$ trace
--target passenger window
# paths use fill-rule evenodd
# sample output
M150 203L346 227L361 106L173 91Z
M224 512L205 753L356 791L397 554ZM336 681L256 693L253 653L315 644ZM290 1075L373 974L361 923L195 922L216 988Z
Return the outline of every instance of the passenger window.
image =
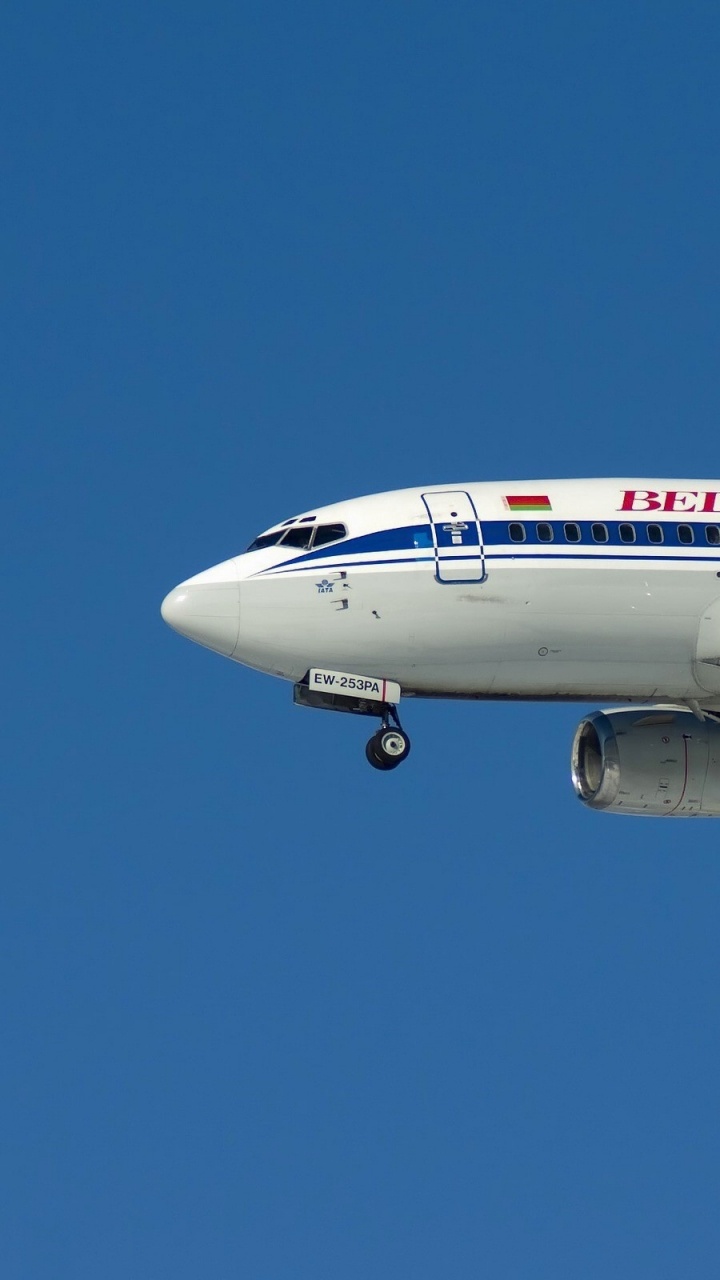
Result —
M248 552L269 547L275 545L279 542L283 535L284 530L281 529L274 532L261 535L254 540L247 549Z
M511 541L518 543L524 542L526 538L525 526L520 523L511 523L509 526L509 537Z
M619 527L619 535L622 543L630 544L636 542L636 533L635 528L633 525L625 523L621 523Z
M606 525L601 523L594 523L592 526L592 532L593 540L598 543L607 543L608 539L608 531Z
M536 529L537 537L540 542L548 543L553 541L554 535L553 528L549 523L541 522L536 525Z
M311 527L305 526L297 526L288 530L283 539L282 545L299 549L305 549L309 548L313 531Z
M333 525L319 526L315 531L315 537L312 545L314 548L334 542L346 537L347 531L345 524L331 524Z
M662 544L664 540L664 535L662 526L655 524L649 524L647 527L647 532L648 542L652 544Z
M694 540L694 535L692 527L688 525L679 525L677 530L678 534L678 539L681 544L688 545L692 544Z
M716 525L710 525L706 527L706 540L709 545L713 545L715 546L720 545L720 527Z
M564 526L564 532L566 541L570 543L578 543L581 539L581 531L579 525L576 523L566 523Z

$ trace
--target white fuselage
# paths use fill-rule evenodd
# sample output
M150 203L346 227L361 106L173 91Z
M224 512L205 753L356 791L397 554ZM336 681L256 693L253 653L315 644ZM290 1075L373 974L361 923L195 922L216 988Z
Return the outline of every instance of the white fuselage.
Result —
M602 479L452 484L403 490L337 503L285 522L261 537L270 542L280 530L292 530L295 546L277 543L238 555L181 584L163 602L165 620L184 634L242 663L296 682L317 666L397 680L404 694L447 697L690 701L720 709L720 481ZM324 529L325 544L303 547L304 530Z

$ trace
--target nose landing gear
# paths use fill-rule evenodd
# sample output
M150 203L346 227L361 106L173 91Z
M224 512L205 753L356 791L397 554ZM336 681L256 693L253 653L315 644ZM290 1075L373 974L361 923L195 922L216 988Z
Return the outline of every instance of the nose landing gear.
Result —
M369 763L376 769L385 771L395 768L406 759L410 751L410 739L398 723L395 728L386 720L378 731L371 737L366 746L366 757Z
M314 668L309 670L305 678L294 685L294 702L299 705L380 718L381 726L368 742L366 748L366 757L371 766L382 771L394 769L407 758L410 751L410 739L401 726L396 705L401 696L400 684L391 680Z

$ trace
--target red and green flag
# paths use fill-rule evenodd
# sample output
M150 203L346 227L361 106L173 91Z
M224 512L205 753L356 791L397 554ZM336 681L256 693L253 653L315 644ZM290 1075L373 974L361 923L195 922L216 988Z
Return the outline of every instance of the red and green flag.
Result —
M514 513L533 512L551 512L552 508L550 500L547 495L509 495L505 497L505 502L510 511Z

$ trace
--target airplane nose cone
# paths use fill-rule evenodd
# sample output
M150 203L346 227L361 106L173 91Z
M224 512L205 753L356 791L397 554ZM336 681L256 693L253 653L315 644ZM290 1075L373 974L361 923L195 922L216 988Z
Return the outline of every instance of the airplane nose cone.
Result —
M239 588L235 566L230 562L197 575L178 586L167 595L161 605L161 616L169 626L185 637L226 656L231 656L238 642L239 630Z

